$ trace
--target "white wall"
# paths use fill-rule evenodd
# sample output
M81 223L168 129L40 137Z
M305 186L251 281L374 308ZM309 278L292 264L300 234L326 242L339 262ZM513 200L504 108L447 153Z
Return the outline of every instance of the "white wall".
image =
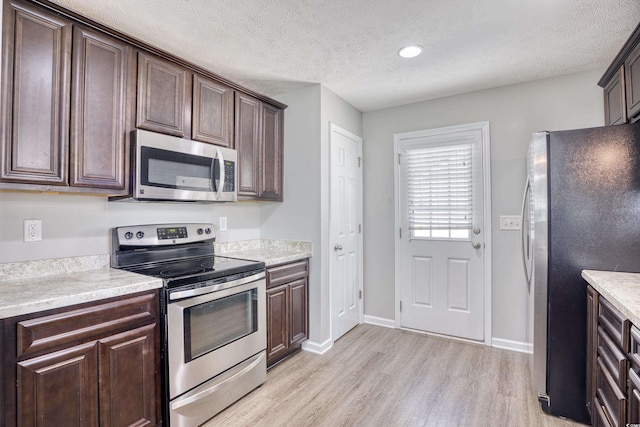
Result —
M284 201L280 203L268 203L262 207L262 237L266 239L284 239L312 241L313 256L310 261L309 315L310 339L319 343L324 341L328 335L327 329L322 327L323 307L321 271L320 263L321 257L319 253L321 242L320 232L321 210L320 194L321 190L321 168L320 155L321 151L320 118L321 90L319 85L313 85L278 97L278 100L289 106L285 111L284 144Z
M362 135L362 113L347 103L324 86L315 85L279 96L278 100L289 106L285 111L285 178L284 203L264 207L262 217L262 238L311 240L313 245L313 255L310 266L309 316L310 332L310 339L316 346L325 345L331 339L329 280L329 124L333 123L358 135Z
M525 178L525 160L527 148L532 132L540 130L555 130L599 126L603 125L603 91L596 84L604 70L594 70L574 74L381 110L364 114L364 246L365 314L394 320L394 257L393 134L467 123L490 121L491 145L493 254L493 337L520 342L532 342L527 326L528 308L528 296L521 266L519 232L499 230L499 215L519 215Z
M156 223L183 222L213 222L218 242L260 238L260 205L256 202L249 202L199 205L187 204L108 202L106 197L57 194L44 194L37 192L0 192L0 262L7 262L102 254L111 253L109 231L114 226ZM24 219L42 219L43 239L38 242L23 242L23 223ZM217 219L225 215L228 219L228 232L219 232Z

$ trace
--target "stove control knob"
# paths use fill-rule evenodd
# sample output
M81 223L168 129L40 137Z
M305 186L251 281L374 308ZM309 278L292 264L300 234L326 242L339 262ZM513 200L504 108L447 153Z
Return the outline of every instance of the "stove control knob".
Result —
M129 240L133 238L133 233L129 231L130 232L126 232L124 236L125 238L125 239Z
M142 239L144 236L144 232L140 231L139 230L136 234L136 236L138 239Z
M205 231L206 234L211 234L211 228L206 228Z
M202 235L204 231L203 230L202 228L198 228L197 230L197 234L200 235Z

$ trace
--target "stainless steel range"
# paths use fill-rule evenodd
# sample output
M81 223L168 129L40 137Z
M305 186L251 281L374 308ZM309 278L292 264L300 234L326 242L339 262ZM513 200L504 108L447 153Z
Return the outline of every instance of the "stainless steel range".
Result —
M213 243L215 239L213 225L204 223L129 226L114 228L112 232L113 257L111 266L141 274L162 278L164 282L162 303L163 323L163 388L164 420L172 426L198 426L261 384L266 380L266 324L265 265L261 262L215 256Z

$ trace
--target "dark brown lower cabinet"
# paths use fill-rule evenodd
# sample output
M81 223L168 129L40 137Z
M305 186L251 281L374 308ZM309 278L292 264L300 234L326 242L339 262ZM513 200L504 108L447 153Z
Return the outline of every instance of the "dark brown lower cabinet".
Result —
M117 298L5 320L3 341L5 372L4 391L5 397L4 418L0 423L7 426L152 426L161 424L160 408L160 373L158 312L159 306L158 290L129 296Z
M599 427L621 427L640 424L640 330L634 325L613 305L589 285L587 292L588 333L587 340L587 404L590 411L592 425Z
M300 349L303 341L307 339L308 333L308 261L304 260L267 268L267 364L269 368L285 359Z

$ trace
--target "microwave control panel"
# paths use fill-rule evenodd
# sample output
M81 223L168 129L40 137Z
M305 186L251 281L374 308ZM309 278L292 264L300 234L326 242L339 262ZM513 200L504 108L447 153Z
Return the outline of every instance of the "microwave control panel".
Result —
M225 159L224 163L225 183L224 181L223 192L231 192L235 191L234 185L235 179L235 162L231 161L226 161Z

